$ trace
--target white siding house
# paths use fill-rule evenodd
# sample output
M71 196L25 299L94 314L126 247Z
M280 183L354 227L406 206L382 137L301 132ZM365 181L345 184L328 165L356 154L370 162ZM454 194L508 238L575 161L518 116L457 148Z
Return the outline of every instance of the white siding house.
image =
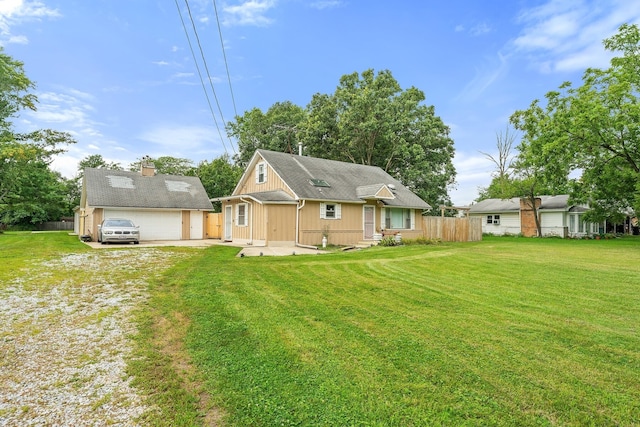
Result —
M526 200L518 198L509 199L487 199L470 206L468 216L482 217L483 221L482 229L483 233L498 235L537 235L527 231L535 227L535 222ZM569 195L559 195L557 196L539 196L537 200L539 205L537 210L541 226L542 236L549 237L553 236L566 237L580 237L598 233L600 228L598 224L586 223L582 218L588 207L584 205L569 205Z

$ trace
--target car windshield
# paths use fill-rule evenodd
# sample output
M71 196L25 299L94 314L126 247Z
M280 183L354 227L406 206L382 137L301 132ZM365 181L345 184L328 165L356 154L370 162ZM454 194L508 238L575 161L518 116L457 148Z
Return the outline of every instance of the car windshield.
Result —
M129 220L108 220L104 222L104 227L134 227L133 223Z

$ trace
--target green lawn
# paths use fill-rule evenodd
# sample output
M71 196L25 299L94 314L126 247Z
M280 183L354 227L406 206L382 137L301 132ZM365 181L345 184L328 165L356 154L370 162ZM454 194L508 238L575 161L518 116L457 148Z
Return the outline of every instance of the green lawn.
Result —
M383 248L309 256L236 258L237 249L217 246L172 258L174 265L150 284L151 298L139 311L138 349L128 364L139 388L159 410L142 418L142 425L202 425L214 418L229 426L288 426L564 425L640 425L640 238L595 241L511 238L485 238L483 242ZM0 233L0 283L19 276L24 263L92 249L63 233L37 234ZM163 251L186 251L182 247Z
M518 425L638 425L640 414L640 240L631 238L606 241L582 241L553 239L487 238L479 243L371 249L353 253L275 258L234 258L235 249L215 247L173 270L158 289L158 304L178 309L191 320L186 340L193 362L206 380L204 387L231 426L272 426L279 425L334 426Z

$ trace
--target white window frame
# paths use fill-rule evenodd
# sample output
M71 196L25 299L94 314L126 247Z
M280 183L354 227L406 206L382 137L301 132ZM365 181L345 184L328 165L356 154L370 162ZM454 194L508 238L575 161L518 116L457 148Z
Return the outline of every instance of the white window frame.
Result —
M240 227L246 227L248 224L248 204L246 203L239 203L236 207L236 225ZM243 215L240 214L241 208L245 208L243 210Z
M266 164L265 162L261 162L256 165L255 172L255 180L257 184L267 183L267 169Z
M333 220L337 220L341 219L341 203L320 203L320 218L323 219ZM327 216L327 212L332 210L327 209L328 205L333 207L333 216Z

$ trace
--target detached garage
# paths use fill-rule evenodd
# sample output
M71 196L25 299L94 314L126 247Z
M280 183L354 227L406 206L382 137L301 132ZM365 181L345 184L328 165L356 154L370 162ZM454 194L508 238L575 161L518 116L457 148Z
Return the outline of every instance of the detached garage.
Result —
M199 178L173 175L156 175L152 164L148 163L142 166L141 172L136 172L89 168L84 170L83 186L80 206L77 212L79 235L88 235L95 239L97 235L97 227L105 218L129 218L140 227L140 237L141 241L158 240L193 240L206 238L206 215L213 207Z

